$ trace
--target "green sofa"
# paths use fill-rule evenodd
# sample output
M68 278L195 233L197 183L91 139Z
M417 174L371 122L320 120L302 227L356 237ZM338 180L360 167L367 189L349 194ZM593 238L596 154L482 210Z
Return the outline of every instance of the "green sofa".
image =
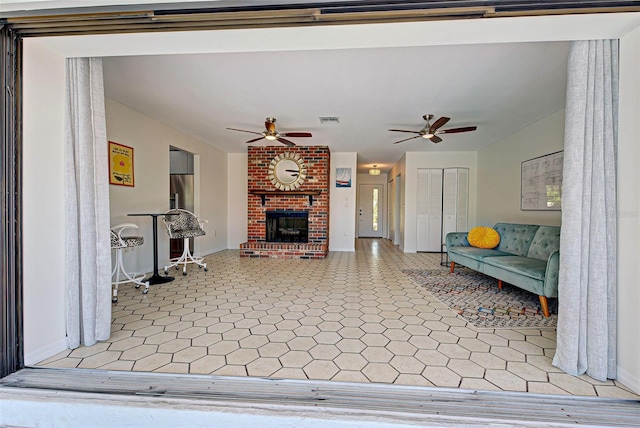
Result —
M544 316L549 316L548 298L558 297L558 288L560 227L504 223L498 223L493 227L501 236L499 245L494 249L484 249L472 247L467 240L467 233L454 232L446 235L446 246L449 260L451 264L450 271L454 272L455 264L457 263L497 279L499 288L502 288L503 281L538 295Z

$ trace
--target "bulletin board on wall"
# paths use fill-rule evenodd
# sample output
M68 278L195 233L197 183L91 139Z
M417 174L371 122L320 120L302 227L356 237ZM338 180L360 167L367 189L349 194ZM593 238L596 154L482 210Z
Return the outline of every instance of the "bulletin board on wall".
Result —
M521 211L561 211L561 205L562 178L563 168L563 150L546 155L523 161L521 165Z

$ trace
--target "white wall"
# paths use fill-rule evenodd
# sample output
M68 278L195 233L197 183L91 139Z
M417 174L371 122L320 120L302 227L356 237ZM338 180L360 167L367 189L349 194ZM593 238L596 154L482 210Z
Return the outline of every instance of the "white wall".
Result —
M35 363L67 348L65 310L65 201L64 118L66 90L65 85L65 59L58 54L36 43L25 43L24 48L23 101L23 175L22 208L23 264L24 353L26 365Z
M144 245L128 252L124 258L126 267L135 272L151 272L153 268L153 250L152 217L128 217L128 213L164 212L169 209L169 145L194 153L195 168L194 211L201 219L209 221L205 225L206 235L195 239L194 244L196 254L206 255L227 248L227 155L209 145L111 99L106 99L107 136L109 140L134 148L134 163L135 187L110 185L110 203L111 225L128 222L139 225L138 233L146 239ZM169 239L162 220L158 217L158 261L160 269L166 264L169 258Z
M637 329L640 324L640 289L638 285L640 276L640 264L638 260L640 253L640 192L637 188L640 184L640 129L639 113L640 109L640 28L620 40L620 90L619 119L618 174L618 316L618 378L624 384L640 394L640 334Z
M228 184L228 249L239 249L241 244L247 242L248 212L248 153L234 154L228 154L228 169L229 173Z
M329 189L330 203L329 234L329 251L355 251L356 211L356 191L358 183L357 168L357 153L353 152L331 152ZM352 183L350 188L335 188L336 177L335 174L336 168L351 168L352 174Z
M561 211L520 211L521 185L521 162L533 158L563 150L564 142L564 109L546 117L483 149L478 152L477 225L485 225L492 226L498 222L505 222L550 225L559 226L561 222Z
M403 179L405 192L404 205L404 242L403 251L407 253L413 253L417 251L417 241L416 237L417 223L417 169L422 168L447 168L460 167L469 169L469 202L468 225L472 226L476 223L477 189L477 152L407 152L405 173Z

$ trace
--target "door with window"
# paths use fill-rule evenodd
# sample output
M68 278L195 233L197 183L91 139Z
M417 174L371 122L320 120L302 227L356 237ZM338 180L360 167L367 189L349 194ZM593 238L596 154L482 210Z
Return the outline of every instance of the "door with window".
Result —
M359 187L359 212L358 237L383 237L383 220L382 215L383 211L382 207L383 201L383 184L361 184Z

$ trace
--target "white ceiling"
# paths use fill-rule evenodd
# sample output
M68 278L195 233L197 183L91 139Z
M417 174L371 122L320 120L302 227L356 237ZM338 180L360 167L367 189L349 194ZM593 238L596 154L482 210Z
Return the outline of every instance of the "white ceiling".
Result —
M226 130L230 127L262 132L267 116L277 117L277 128L280 133L305 131L313 133L313 138L289 138L299 145L326 145L333 151L358 152L358 166L361 173L375 163L387 170L406 152L477 150L564 108L568 42L537 42L533 43L515 43L328 50L113 57L104 59L105 89L107 96L204 141L228 153L245 152L251 134ZM479 130L470 133L442 135L444 141L438 144L420 138L397 144L392 143L412 135L386 131L395 128L418 131L424 124L423 115L430 113L436 117L447 116L452 120L441 129L477 125ZM338 125L321 125L319 116L340 116Z

